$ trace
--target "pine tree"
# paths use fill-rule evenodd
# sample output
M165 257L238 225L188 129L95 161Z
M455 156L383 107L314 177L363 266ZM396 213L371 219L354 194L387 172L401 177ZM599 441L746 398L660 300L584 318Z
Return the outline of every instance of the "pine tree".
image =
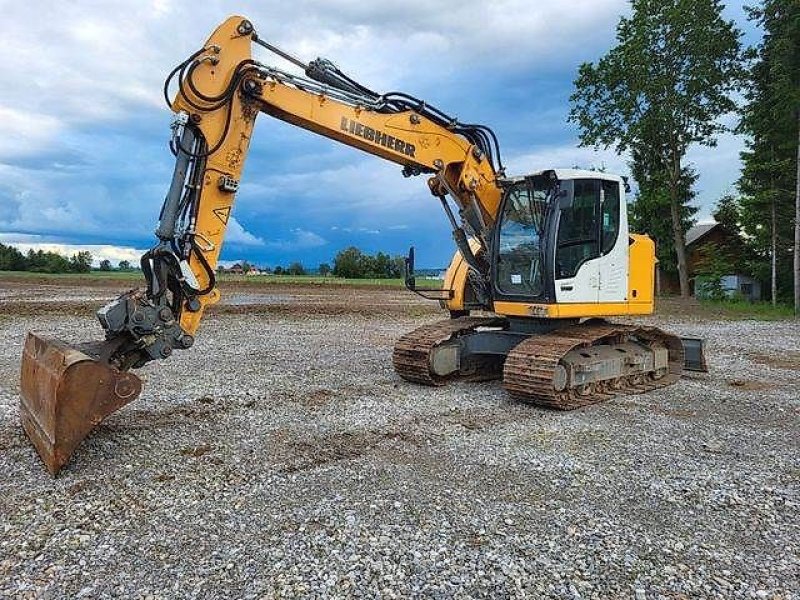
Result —
M742 153L743 169L738 185L741 193L743 227L768 265L762 263L762 271L769 271L773 304L781 297L790 298L793 278L795 311L800 310L800 142L800 7L798 0L765 0L761 6L750 10L750 18L764 28L764 37L760 45L750 52L754 60L749 73L750 83L746 91L747 102L739 129L748 135L746 151Z

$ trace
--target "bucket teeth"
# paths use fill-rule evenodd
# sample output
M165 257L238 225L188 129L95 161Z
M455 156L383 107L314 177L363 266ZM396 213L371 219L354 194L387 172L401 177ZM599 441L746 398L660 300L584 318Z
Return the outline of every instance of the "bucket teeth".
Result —
M51 475L55 476L68 461L79 444L104 418L138 397L141 391L141 380L131 373L121 371L60 340L40 336L30 331L24 346L21 373L21 393L20 414L23 427Z

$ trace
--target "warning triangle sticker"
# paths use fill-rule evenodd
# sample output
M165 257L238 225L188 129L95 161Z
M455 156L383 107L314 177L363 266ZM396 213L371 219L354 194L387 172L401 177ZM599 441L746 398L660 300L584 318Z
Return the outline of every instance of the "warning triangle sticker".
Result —
M231 211L231 207L222 208L214 209L213 212L221 221L223 224L227 225Z

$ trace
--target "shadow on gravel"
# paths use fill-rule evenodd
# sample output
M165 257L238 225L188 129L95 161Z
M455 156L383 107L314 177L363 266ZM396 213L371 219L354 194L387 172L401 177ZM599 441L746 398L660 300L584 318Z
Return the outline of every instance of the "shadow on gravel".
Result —
M308 470L340 461L355 460L374 451L387 451L396 450L398 445L405 445L414 448L421 448L452 437L452 427L459 427L468 435L494 429L510 423L517 423L540 418L543 412L534 410L521 413L513 405L492 410L475 410L451 411L423 416L416 416L404 422L398 427L386 430L370 430L358 432L335 433L299 439L285 431L278 434L278 439L270 445L286 449L287 456L283 459L284 465L278 471L288 473Z
M775 368L789 370L800 370L800 353L788 353L777 356L770 355L759 353L755 353L749 355L753 362L763 365Z

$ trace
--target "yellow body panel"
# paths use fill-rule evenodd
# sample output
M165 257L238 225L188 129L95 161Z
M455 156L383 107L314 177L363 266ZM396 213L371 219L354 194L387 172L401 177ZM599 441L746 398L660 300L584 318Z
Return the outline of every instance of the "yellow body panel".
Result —
M444 307L451 311L460 311L464 310L465 304L465 296L469 267L458 249L454 254L450 264L445 273L444 282L444 289L451 290L453 296L447 301L443 302ZM471 239L469 243L473 253L477 253L480 248L480 244L477 240Z
M219 150L208 156L196 226L197 237L202 253L212 269L216 268L229 218L233 207L234 195L218 189L217 182L222 175L227 175L237 180L241 178L257 111L242 104L241 96L237 93L232 100L230 122L225 139ZM214 31L206 44L207 48L218 46L222 51L207 53L218 60L218 64L204 63L196 69L194 80L199 91L209 96L221 94L229 84L238 63L251 57L251 38L235 32L243 17L230 17ZM173 110L186 112L193 115L209 146L213 148L223 136L228 115L228 107L200 113L179 93L173 104ZM215 289L212 293L199 297L201 309L196 311L183 310L181 316L181 326L187 333L194 334L199 326L204 307L219 301L219 292ZM189 263L202 288L208 284L208 278L194 253Z
M629 281L628 301L632 303L649 305L649 312L633 314L652 314L654 307L655 279L655 267L656 263L655 244L649 236L640 234L630 234L628 265Z
M627 302L615 303L563 303L543 304L519 302L496 301L494 305L494 312L501 315L508 316L534 317L541 318L575 318L604 317L651 314L653 305L645 303L631 303Z
M389 115L347 105L324 96L316 96L274 81L266 81L262 90L263 111L277 118L402 165L418 166L438 170L437 161L441 161L447 173L447 165L458 164L457 179L449 182L454 189L468 190L475 193L488 223L493 222L501 200L501 190L495 183L495 174L487 159L477 160L471 155L469 142L438 125L409 111ZM394 149L375 141L376 133L390 136L403 142L403 150ZM406 150L410 144L413 148L413 155Z

